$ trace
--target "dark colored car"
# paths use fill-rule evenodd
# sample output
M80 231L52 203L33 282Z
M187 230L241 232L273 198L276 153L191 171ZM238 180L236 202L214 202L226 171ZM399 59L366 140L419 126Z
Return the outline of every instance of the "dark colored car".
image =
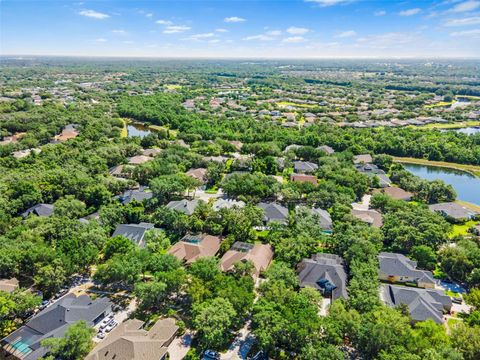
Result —
M220 359L220 355L217 351L211 350L205 350L203 353L202 359L205 360L216 360Z
M452 302L457 304L461 304L463 303L462 298L454 297L452 297Z

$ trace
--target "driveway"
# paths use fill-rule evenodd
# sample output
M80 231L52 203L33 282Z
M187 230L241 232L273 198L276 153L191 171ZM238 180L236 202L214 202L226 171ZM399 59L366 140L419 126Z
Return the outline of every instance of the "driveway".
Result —
M171 360L180 360L184 358L191 347L191 343L193 338L193 334L191 332L187 331L183 336L175 338L169 346L168 348L169 358Z
M249 328L251 323L249 319L249 321L247 321L242 329L240 329L235 339L230 346L228 351L220 356L222 360L235 360L246 359L249 352L255 341L254 337L251 333Z

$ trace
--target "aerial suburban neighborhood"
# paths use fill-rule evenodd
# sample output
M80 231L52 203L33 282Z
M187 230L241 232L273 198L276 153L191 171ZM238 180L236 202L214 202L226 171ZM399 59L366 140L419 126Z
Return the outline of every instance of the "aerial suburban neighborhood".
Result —
M325 360L480 360L480 72L478 30L460 30L479 23L479 0L403 2L330 0L221 2L191 1L116 1L66 2L1 0L1 41L0 72L0 360ZM388 34L372 36L359 25L387 23ZM64 50L88 47L88 52L67 53L52 51L61 45ZM446 58L452 48L476 56ZM414 48L425 56L402 53L419 37ZM308 53L335 50L338 57ZM441 56L432 50L442 39L444 43ZM47 17L57 30L39 22ZM131 48L127 56L113 50ZM310 21L298 26L301 14ZM347 24L359 30L339 30ZM394 28L404 26L401 38ZM90 38L80 38L80 28Z

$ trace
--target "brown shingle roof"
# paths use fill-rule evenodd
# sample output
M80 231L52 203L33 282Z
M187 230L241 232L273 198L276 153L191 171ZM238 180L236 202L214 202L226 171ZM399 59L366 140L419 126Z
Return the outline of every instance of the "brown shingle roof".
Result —
M258 277L262 271L266 270L273 258L273 252L272 247L268 244L261 244L251 245L250 250L247 245L245 250L239 250L243 247L244 243L240 242L236 242L229 251L226 252L222 258L220 264L222 271L227 271L231 270L236 262L243 261L251 261L255 267L254 278Z
M202 257L213 256L219 251L221 241L219 237L205 234L200 234L198 235L186 235L183 239L172 246L168 252L170 254L176 257L180 260L183 260L187 263L191 263Z

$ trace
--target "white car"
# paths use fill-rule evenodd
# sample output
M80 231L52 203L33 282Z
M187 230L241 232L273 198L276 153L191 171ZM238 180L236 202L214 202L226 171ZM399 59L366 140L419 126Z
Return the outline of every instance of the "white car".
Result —
M100 339L104 339L106 336L107 335L103 332L98 332L97 337Z
M119 324L115 321L111 322L113 323L109 323L109 325L105 328L105 332L107 332L107 333L113 330L113 328L117 326Z

